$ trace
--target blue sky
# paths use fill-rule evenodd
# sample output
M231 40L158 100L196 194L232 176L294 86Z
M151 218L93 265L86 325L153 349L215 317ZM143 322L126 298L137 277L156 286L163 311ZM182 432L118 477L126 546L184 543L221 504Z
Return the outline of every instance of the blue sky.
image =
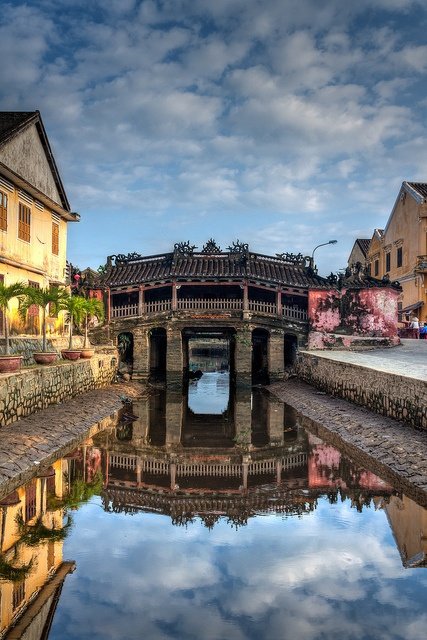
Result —
M427 33L427 5L415 0L199 0L32 0L0 3L0 110L40 110L73 209L81 213L81 222L69 229L69 259L80 267L101 265L108 254L136 251L147 255L171 250L176 241L189 240L200 248L212 236L223 249L238 238L253 250L272 254L287 251L308 255L317 243L337 238L338 244L320 248L316 255L321 274L343 267L356 237L371 237L373 228L384 226L403 180L427 181L426 109Z

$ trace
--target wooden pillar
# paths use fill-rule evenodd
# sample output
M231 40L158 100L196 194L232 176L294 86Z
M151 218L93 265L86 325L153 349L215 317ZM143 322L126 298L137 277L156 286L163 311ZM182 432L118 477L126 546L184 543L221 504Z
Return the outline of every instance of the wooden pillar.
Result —
M176 464L175 462L171 462L170 465L170 486L171 490L175 490L176 486Z
M149 355L149 331L145 328L140 327L134 331L133 360L133 371L132 378L138 380L147 380L150 372Z
M111 292L110 288L107 288L106 293L106 318L108 323L110 322L111 318Z
M280 288L277 290L276 297L276 312L279 317L283 316L282 315L282 291Z
M136 477L137 487L141 486L142 476L142 460L140 456L137 456L136 465Z
M276 480L277 484L280 484L281 482L281 477L283 465L281 460L277 460L276 463Z
M138 309L138 316L142 316L144 313L145 292L145 290L144 285L139 287Z
M177 309L177 286L176 282L173 282L172 285L172 311L176 311Z
M248 469L249 465L247 460L242 461L242 489L246 491L248 487Z
M284 372L284 331L281 329L273 329L270 333L268 348L268 369L271 382L283 380Z

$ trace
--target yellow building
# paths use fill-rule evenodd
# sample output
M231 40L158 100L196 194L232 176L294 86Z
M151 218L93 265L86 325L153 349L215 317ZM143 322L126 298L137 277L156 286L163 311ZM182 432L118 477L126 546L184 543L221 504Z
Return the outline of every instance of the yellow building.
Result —
M67 278L66 247L68 222L79 221L79 215L72 212L65 192L39 112L0 112L0 280L8 284L22 282L37 287L46 287L50 285L65 285ZM36 334L39 330L37 309L29 318L29 330ZM16 314L11 326L17 322ZM4 323L0 322L0 332Z
M63 562L63 537L59 535L49 537L45 532L51 530L60 533L63 529L63 509L61 505L64 489L64 472L67 468L67 461L62 459L40 473L28 483L0 500L0 637L9 639L45 637L41 632L49 627L65 576L76 567L74 562ZM28 540L28 531L32 531L35 536L40 522L46 530L36 539ZM13 570L21 570L22 575L12 575Z
M402 313L402 319L406 319L412 312L416 313L421 321L427 322L427 183L406 182L403 182L388 221L384 230L376 229L371 240L368 253L368 261L371 275L378 278L388 275L391 281L398 280L402 287L401 299L399 303L399 308Z

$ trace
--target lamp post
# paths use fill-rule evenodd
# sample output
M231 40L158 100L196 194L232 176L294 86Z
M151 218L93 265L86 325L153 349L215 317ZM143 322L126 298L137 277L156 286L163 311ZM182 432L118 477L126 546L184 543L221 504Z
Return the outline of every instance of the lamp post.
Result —
M316 250L320 247L332 244L336 244L337 242L337 240L330 240L328 241L320 244L316 246L313 250L311 260L311 267L314 271L314 254Z

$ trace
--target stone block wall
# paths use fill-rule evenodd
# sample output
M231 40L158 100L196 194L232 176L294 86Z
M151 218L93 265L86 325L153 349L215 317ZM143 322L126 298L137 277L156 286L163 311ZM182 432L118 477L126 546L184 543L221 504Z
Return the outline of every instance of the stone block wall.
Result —
M21 418L45 408L50 405L59 403L84 392L109 385L113 380L117 372L118 355L110 354L97 354L90 359L71 362L62 361L50 366L36 367L13 374L0 374L0 427L10 424Z
M415 379L352 364L339 362L318 355L307 353L300 353L295 364L295 371L300 378L315 387L332 395L337 396L363 406L374 412L391 417L419 429L427 430L427 385L425 381Z

